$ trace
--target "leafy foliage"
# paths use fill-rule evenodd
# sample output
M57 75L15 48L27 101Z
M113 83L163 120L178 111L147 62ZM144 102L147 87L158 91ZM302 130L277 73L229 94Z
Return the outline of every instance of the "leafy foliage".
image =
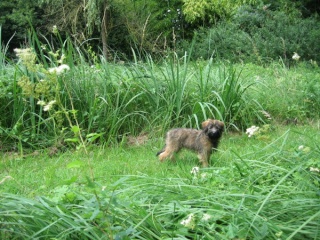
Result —
M318 19L314 18L302 19L297 16L288 15L282 12L276 12L248 7L241 7L232 22L222 21L213 28L209 29L203 29L199 31L196 40L194 55L196 59L201 57L206 59L214 56L219 59L227 59L230 61L253 62L261 64L269 63L280 58L288 65L292 65L293 62L292 57L295 51L300 54L301 60L312 61L320 61L319 56L315 53L319 52L319 28L317 23ZM188 43L181 43L183 45Z
M3 34L2 39L5 43L10 43L10 51L14 48L11 46L17 47L25 43L23 42L27 37L28 32L25 30L32 24L39 27L42 23L43 19L41 18L42 10L38 8L36 1L30 0L17 0L9 1L5 0L0 2L0 25Z
M241 5L246 4L255 4L256 0L245 1L241 0L232 1L228 0L199 0L201 1L193 0L182 0L184 4L183 7L184 13L186 17L186 21L187 21L192 23L196 21L200 21L212 23L216 22L217 19L222 18L230 18Z

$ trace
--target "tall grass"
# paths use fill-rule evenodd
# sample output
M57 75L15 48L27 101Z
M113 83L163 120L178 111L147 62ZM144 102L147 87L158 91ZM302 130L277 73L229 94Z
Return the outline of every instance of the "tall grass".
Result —
M63 42L58 34L57 42L61 45L59 49L44 37L45 48L42 44L35 32L31 32L29 39L32 47L29 51L36 56L36 61L21 61L16 66L14 83L16 95L10 105L19 99L24 102L17 105L15 109L22 109L12 118L23 122L23 131L18 134L21 143L31 143L35 146L58 144L64 142L71 144L78 144L80 139L88 143L92 141L94 135L95 142L100 139L104 143L109 143L117 141L126 135L135 135L158 128L160 132L174 126L188 125L192 127L199 126L199 122L207 118L218 118L233 126L247 124L249 117L244 107L246 89L250 86L242 87L238 72L231 67L223 66L216 71L210 70L215 68L211 59L205 67L207 74L199 73L198 66L190 62L190 55L186 54L180 58L175 54L158 64L154 63L152 58L148 57L145 63L136 62L127 66L123 66L103 61L96 62L91 67L85 60L85 55L78 46L72 44L68 38ZM58 66L65 62L70 66L70 71L60 74L50 74L50 68ZM57 101L51 111L45 112L43 107L37 104L40 100L46 102ZM2 127L5 132L14 127L11 123ZM202 107L202 111L197 111L198 106Z
M264 81L260 81L246 70L247 66L233 65L213 60L190 62L190 52L180 56L173 54L157 63L148 55L143 63L137 59L132 63L119 64L105 62L92 53L85 52L82 46L75 45L68 38L64 40L58 35L49 40L31 31L29 38L32 53L36 55L36 60L30 68L22 61L5 65L3 72L3 80L5 87L1 99L3 103L0 107L2 140L14 142L22 152L24 146L37 148L53 145L75 145L96 142L103 144L115 143L128 135L137 135L148 132L158 135L170 128L178 126L199 127L201 122L208 118L216 118L225 122L228 129L244 129L250 125L266 121L261 113L263 109L283 119L296 115L316 117L309 109L316 109L317 104L318 88L307 87L301 84L304 90L300 91L298 101L294 97L297 91L288 92L287 88L291 83L288 79L293 74L285 67L274 67L275 71L282 71L287 73L279 77L277 73L267 75L273 77L274 81L269 81L261 74ZM61 75L49 73L49 69L66 63L71 69ZM51 111L44 111L43 107L37 104L40 99L49 102L55 100L55 104ZM282 95L290 92L290 102L280 101ZM303 93L308 91L307 99ZM86 60L90 54L91 60ZM6 51L2 51L3 57Z

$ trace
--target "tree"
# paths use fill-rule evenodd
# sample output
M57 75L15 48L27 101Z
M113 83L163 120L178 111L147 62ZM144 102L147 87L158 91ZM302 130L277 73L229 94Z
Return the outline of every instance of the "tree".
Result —
M102 42L103 54L108 59L111 43L122 43L121 50L126 49L131 52L131 48L135 48L141 53L145 51L150 52L156 52L161 46L164 48L170 46L169 36L174 38L172 33L174 29L176 34L183 31L182 22L181 0L162 1L154 0L84 0L79 3L72 0L38 0L42 5L49 20L47 24L48 29L52 29L52 26L57 25L58 29L67 32L78 41L84 41L99 34L99 40Z
M111 16L112 0L86 0L82 1L64 0L38 0L46 12L47 16L51 16L51 20L47 25L56 26L63 31L71 34L76 40L81 41L86 40L92 35L94 31L100 32L100 38L102 43L103 53L104 56L107 60L108 54L108 49L107 38L108 32L112 27L112 20Z
M40 25L42 21L41 16L41 9L38 8L36 3L32 0L0 0L0 24L2 31L2 37L4 42L8 42L12 37L10 48L18 47L22 44L25 39L27 35L26 29L32 24L36 25Z
M241 5L246 4L255 4L258 0L183 0L183 10L185 17L186 21L191 23L200 22L206 22L211 23L215 22L218 18L230 18Z

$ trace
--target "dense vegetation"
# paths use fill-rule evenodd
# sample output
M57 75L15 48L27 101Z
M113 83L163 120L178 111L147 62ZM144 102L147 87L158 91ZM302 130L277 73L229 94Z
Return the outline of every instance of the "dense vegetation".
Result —
M309 119L318 119L320 111L320 102L319 68L314 64L298 62L289 70L281 60L266 68L251 64L233 64L215 60L215 59L191 61L192 45L186 54L180 58L174 53L156 63L150 55L144 63L137 60L130 63L109 63L92 53L93 64L86 62L85 54L68 39L62 41L59 34L57 38L61 40L61 48L56 50L48 40L44 46L33 32L29 40L34 47L14 50L19 60L17 64L8 63L2 58L1 104L0 111L2 112L1 123L2 148L22 151L22 147L35 148L52 146L83 145L89 143L114 143L129 135L138 135L145 132L158 135L170 127L185 125L191 127L198 127L200 122L209 117L219 118L226 122L227 130L243 130L253 124L268 122L271 117L281 122L305 122ZM282 101L284 95L287 101Z
M44 0L0 1L0 239L318 239L320 235L320 203L319 199L320 173L319 123L320 115L320 32L317 1L310 0L282 1L175 0L171 1L111 0L59 1ZM184 151L177 156L177 161L160 164L154 155L163 145L162 137L169 128L181 126L199 128L203 119L216 118L225 122L226 128L220 148L211 158L211 167L198 169L195 154Z
M222 0L175 0L167 1L149 0L85 0L80 3L69 0L60 0L56 1L48 0L5 0L0 2L0 23L3 33L3 41L8 44L11 54L13 49L27 44L28 30L32 26L37 30L39 38L43 41L42 35L53 43L57 43L50 37L53 31L59 31L63 38L67 36L83 50L88 54L87 58L91 59L89 52L102 53L109 61L114 59L133 60L132 48L140 58L146 53L151 54L153 58L166 55L173 50L177 52L182 52L188 48L196 32L197 40L195 44L196 54L192 57L208 59L212 56L234 61L253 61L260 64L281 58L289 64L293 52L297 52L304 61L319 61L319 27L319 16L320 8L317 0L274 1L250 0ZM56 47L61 47L59 42Z

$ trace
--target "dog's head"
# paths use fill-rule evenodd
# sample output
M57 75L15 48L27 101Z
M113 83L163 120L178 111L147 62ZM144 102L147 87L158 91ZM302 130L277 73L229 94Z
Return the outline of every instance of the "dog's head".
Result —
M208 119L202 123L202 128L206 135L211 139L219 139L222 135L224 128L224 123L218 120Z

